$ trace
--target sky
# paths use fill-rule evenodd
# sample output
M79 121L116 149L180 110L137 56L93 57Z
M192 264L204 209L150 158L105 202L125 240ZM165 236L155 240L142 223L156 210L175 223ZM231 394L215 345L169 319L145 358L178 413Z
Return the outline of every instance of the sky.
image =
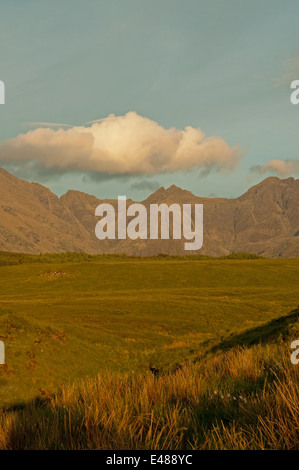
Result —
M295 177L299 175L299 105L290 104L291 82L299 78L299 0L182 0L50 0L29 0L25 2L0 0L0 78L5 84L5 104L0 105L0 166L21 178L41 183L60 196L69 189L76 189L103 198L115 198L120 194L136 200L143 200L157 188L174 184L201 196L237 197L268 176Z

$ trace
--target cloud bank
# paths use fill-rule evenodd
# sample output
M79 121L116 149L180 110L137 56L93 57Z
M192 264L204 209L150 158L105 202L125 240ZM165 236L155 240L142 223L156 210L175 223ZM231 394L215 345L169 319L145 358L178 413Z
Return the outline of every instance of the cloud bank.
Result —
M140 180L142 181L138 181L131 184L130 189L136 190L140 190L142 191L146 190L153 191L157 190L161 185L160 184L158 181L152 181Z
M139 115L135 112L130 112L123 116L110 115L106 118L95 121L88 126L77 126L66 128L40 127L3 142L0 146L0 162L14 165L29 166L33 170L55 172L61 174L74 171L87 172L96 172L109 175L136 175L145 174L149 175L170 172L175 172L199 168L205 171L228 169L234 168L242 156L238 146L231 147L220 137L207 137L201 129L188 126L182 130L174 128L166 129L154 121Z
M282 177L286 177L291 176L295 174L299 174L299 160L288 160L286 161L277 159L273 159L265 164L264 166L258 166L252 167L252 171L262 174L269 172L273 172L278 175Z

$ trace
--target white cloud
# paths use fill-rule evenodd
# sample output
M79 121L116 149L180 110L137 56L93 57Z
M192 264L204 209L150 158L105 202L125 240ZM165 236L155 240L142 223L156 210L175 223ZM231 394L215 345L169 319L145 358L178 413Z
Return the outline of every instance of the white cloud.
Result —
M294 175L299 173L299 160L290 160L286 161L277 159L274 159L268 162L263 166L254 167L254 171L255 170L262 174L269 172L273 172L277 174L282 177L286 177Z
M238 146L230 147L221 137L206 137L201 129L188 126L183 130L173 128L165 129L157 123L134 112L130 112L123 116L110 115L103 119L94 122L89 126L79 126L55 129L48 127L41 127L20 135L15 138L3 142L0 146L0 162L14 164L35 163L40 169L41 165L46 171L54 168L62 173L70 171L95 172L104 173L110 175L143 174L156 174L166 172L174 172L198 168L208 171L213 168L220 169L232 169L242 157Z

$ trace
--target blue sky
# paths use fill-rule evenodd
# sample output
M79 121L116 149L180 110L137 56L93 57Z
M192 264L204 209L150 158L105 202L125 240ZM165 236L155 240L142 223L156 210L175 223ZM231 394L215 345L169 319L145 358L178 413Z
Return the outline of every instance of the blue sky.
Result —
M53 171L48 164L37 171L26 152L26 165L10 155L11 144L0 149L0 165L21 177L44 184L59 195L71 188L104 197L116 197L121 193L140 201L157 187L175 184L198 195L235 197L267 176L277 174L277 166L265 166L269 161L278 160L295 162L283 176L297 175L299 154L299 106L290 104L290 82L299 78L298 0L252 0L185 0L115 0L57 1L29 0L25 2L0 0L0 78L6 85L6 104L0 106L0 144L34 129L47 126L38 123L64 123L74 126L88 126L87 122L105 118L109 115L123 116L132 111L142 117L158 123L162 128L183 130L187 126L202 129L207 136L219 136L231 147L239 143L242 156L236 168L219 168L218 163L207 170L199 165L178 170L142 172L130 171L122 173L86 171L82 168Z

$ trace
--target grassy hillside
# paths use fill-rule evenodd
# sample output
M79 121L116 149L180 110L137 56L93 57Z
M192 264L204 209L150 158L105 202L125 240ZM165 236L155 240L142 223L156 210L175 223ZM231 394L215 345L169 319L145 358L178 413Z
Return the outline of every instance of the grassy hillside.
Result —
M155 376L149 372L135 376L118 373L109 373L69 386L64 386L54 395L44 393L43 397L18 406L11 407L0 413L0 449L85 449L126 450L225 449L299 449L299 366L292 365L289 356L289 345L276 338L276 342L244 348L238 347L202 362L188 363L173 372Z
M112 256L91 257L83 254L45 255L35 257L2 253L0 257L0 338L6 345L6 366L0 366L0 403L10 405L38 396L42 397L78 379L96 376L105 372L127 374L131 376L147 373L151 366L163 373L174 369L180 364L216 354L238 344L249 344L258 341L267 322L285 316L298 305L298 260L245 259L246 256L233 256L240 259L204 259L200 257L181 258L163 257L151 259L140 259ZM252 331L249 342L247 329Z

